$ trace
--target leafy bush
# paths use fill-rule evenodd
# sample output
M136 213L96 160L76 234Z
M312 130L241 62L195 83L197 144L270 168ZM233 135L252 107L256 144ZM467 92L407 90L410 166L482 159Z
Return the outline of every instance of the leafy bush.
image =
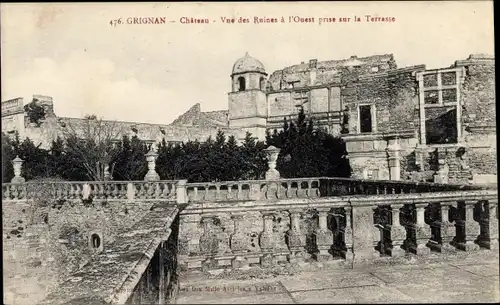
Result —
M24 110L26 113L30 122L35 124L39 127L41 124L41 120L45 119L46 114L45 111L44 107L38 104L38 100L37 99L33 99L30 103L24 106Z

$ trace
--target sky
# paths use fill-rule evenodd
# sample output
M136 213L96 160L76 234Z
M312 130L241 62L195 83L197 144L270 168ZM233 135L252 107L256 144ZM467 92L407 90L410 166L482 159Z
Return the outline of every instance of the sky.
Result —
M465 59L472 53L494 54L493 1L400 2L293 2L258 3L115 3L1 4L1 101L23 96L25 104L31 101L33 94L53 96L56 116L81 117L90 114L112 120L167 124L195 104L200 102L202 111L228 110L227 94L230 89L230 75L234 62L247 53L263 62L268 74L285 67L314 59L319 61L348 58L353 55L360 57L378 54L394 54L398 67L424 64L429 68L449 67L456 60ZM167 24L118 25L112 26L109 21L121 18L123 22L129 17L166 17ZM363 22L329 23L318 24L318 18L347 17L352 21L356 15ZM204 24L180 24L180 17L207 18L216 23ZM264 24L252 23L254 17L285 18L286 23ZM395 18L395 22L387 23L366 22L366 15ZM315 23L288 23L289 15L315 19ZM223 24L220 18L250 18L250 23Z

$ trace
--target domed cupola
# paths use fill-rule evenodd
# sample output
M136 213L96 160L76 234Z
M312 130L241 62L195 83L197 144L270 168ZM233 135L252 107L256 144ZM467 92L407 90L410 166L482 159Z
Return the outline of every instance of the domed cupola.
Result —
M232 70L232 75L237 74L252 72L256 72L261 73L267 75L265 71L264 65L258 60L250 56L247 51L244 57L239 58L235 63Z

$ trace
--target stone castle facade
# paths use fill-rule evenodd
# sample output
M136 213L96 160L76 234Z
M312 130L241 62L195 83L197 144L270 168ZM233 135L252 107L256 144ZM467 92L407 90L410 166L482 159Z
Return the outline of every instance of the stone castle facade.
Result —
M241 140L248 131L263 141L267 130L281 129L283 118L294 119L301 107L320 126L346 141L354 177L358 178L450 182L496 182L497 169L496 160L495 78L494 57L482 54L472 55L446 68L427 70L424 65L401 68L397 67L394 57L390 54L340 60L320 61L315 59L279 70L268 75L263 64L248 53L234 64L231 75L231 91L228 95L228 110L207 112L202 112L199 103L167 125L119 122L124 131L150 142L166 141L177 142L197 139L202 142L220 130ZM58 135L63 123L82 124L83 119L58 117L54 114L52 97L34 96L46 109L47 116L39 127L29 123L24 112L22 98L2 102L2 132L12 133L17 130L22 138L27 137L46 146Z

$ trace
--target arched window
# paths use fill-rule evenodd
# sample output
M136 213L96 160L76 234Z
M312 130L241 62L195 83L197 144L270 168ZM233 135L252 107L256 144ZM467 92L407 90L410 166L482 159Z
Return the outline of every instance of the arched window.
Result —
M245 78L243 77L239 77L238 80L238 91L244 91L246 89L246 85Z
M265 88L265 79L266 78L262 77L260 79L260 90L264 90Z
M101 244L101 240L99 235L95 233L91 235L91 244L94 249L98 249L99 248Z

